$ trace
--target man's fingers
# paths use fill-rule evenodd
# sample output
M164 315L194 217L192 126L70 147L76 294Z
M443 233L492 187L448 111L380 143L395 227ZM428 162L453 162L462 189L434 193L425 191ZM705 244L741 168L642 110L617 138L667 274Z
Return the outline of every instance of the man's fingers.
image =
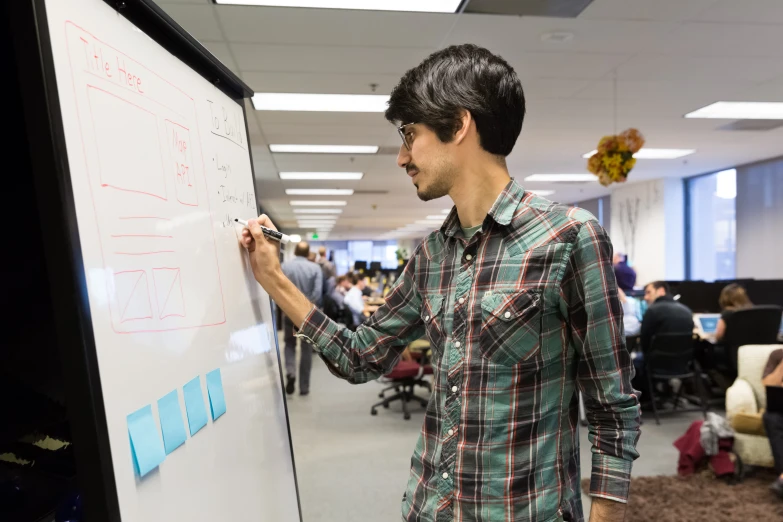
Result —
M257 221L261 226L277 231L276 227L268 216L264 214L263 214L257 218Z
M261 244L266 244L268 241L264 235L259 220L252 219L248 221L248 229L250 233L255 241ZM266 217L265 215L261 217Z

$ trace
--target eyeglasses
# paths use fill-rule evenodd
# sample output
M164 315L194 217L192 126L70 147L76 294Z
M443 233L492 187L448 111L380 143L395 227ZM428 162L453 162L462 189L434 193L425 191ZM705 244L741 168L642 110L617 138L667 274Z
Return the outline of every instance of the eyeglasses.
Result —
M412 147L414 136L413 138L413 133L406 133L405 128L416 124L414 123L409 123L407 124L400 125L397 129L400 136L406 149L410 151Z

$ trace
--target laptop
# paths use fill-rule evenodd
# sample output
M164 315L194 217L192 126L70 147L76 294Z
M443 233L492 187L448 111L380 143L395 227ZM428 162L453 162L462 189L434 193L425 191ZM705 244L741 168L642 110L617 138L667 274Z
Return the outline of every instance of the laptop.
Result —
M703 337L710 337L714 336L717 329L717 325L721 315L719 314L694 314L694 320L698 333Z
M783 387L771 386L766 386L767 410L771 412L779 413L783 414Z

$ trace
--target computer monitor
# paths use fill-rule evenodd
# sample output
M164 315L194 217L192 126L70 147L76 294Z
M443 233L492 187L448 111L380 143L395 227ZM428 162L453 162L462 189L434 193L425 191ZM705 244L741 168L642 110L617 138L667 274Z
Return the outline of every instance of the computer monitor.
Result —
M704 335L709 336L713 335L716 331L718 322L721 316L720 314L695 314L694 317L697 329Z
M367 262L365 261L355 261L354 266L354 271L359 272L366 272L368 267Z
M370 273L373 274L382 270L382 263L378 261L372 261L370 265Z

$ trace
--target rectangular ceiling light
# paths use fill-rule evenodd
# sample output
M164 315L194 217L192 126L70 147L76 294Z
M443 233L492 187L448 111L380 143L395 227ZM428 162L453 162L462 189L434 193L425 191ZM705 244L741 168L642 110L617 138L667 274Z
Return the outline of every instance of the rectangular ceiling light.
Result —
M255 93L252 99L255 109L261 111L294 111L317 112L348 112L381 113L386 111L389 95L321 94L278 93Z
M388 11L422 12L439 13L455 13L463 0L215 0L216 4L280 7L288 7L333 9Z
M446 215L450 213L451 211L451 209L443 209L442 212L442 214L446 214Z
M292 211L297 214L340 214L344 211L342 209L322 208L296 208ZM303 217L308 217L307 215Z
M334 216L326 215L308 215L304 216L297 216L297 219L302 222L307 221L326 221L335 222L338 218Z
M685 115L685 118L728 119L783 119L783 102L735 102L719 101Z
M353 189L286 189L286 195L309 196L344 196L353 195L354 191Z
M314 154L375 154L379 151L379 146L331 145L308 145L286 144L273 144L269 146L270 151L274 153L291 153Z
M534 174L525 178L525 181L536 182L582 182L597 181L598 178L595 175L587 173L588 174Z
M638 159L676 159L690 155L696 152L694 149L675 149L653 148L643 148L633 155ZM584 159L588 159L598 152L594 150L588 153L587 153L582 156Z
M554 194L556 192L553 190L530 190L527 192L531 192L537 195L542 197L546 197Z
M431 215L426 217L426 220L437 221L444 221L447 216L445 215Z
M361 180L365 173L357 172L280 172L279 176L281 180Z
M345 201L331 201L315 200L311 201L305 200L292 200L289 202L291 206L346 206L347 202Z

